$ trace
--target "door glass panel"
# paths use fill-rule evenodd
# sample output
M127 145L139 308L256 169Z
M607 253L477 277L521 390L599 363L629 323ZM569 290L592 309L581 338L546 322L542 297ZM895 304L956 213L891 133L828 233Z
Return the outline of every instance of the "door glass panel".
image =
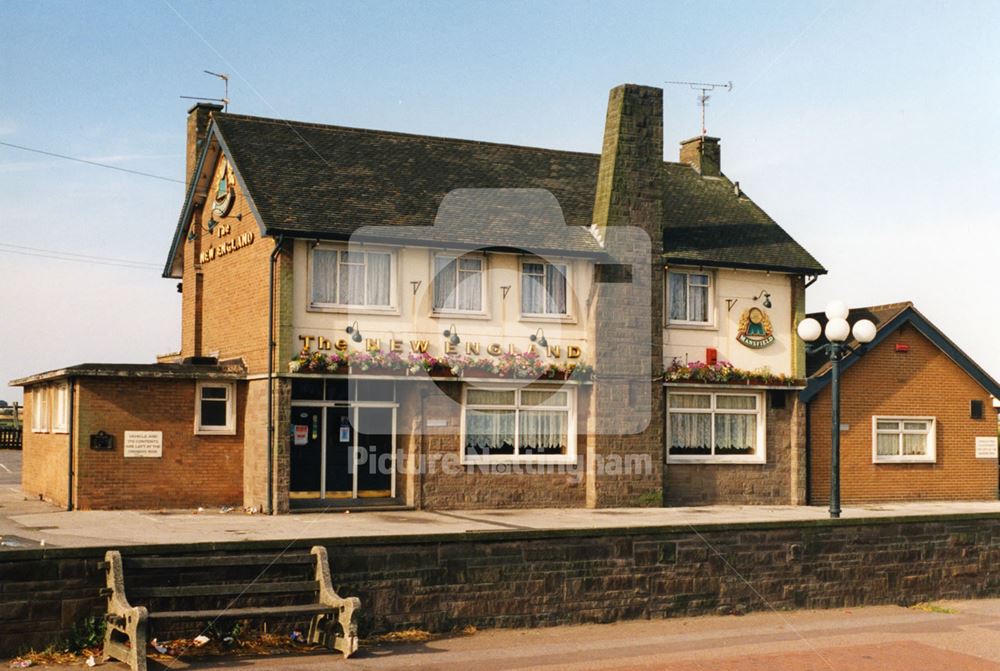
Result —
M392 497L392 471L394 467L394 456L392 452L393 408L371 408L357 407L358 453L357 477L359 497Z
M295 498L319 498L321 487L321 471L322 457L321 448L322 426L322 408L292 407L290 462L290 497Z
M351 461L354 439L354 429L350 420L352 409L345 407L326 408L327 425L326 456L326 498L347 498L353 496L353 477L351 469Z

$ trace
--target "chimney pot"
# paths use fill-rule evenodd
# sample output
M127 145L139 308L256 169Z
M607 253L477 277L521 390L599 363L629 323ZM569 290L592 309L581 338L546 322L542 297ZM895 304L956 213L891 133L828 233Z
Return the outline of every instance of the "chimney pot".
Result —
M708 136L696 136L680 143L680 162L690 165L704 177L721 177L721 163L720 138Z

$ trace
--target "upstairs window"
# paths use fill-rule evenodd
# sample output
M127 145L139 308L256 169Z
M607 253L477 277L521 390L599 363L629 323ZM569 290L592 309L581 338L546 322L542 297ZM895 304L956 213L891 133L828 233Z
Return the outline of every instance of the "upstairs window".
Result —
M199 382L197 386L196 417L196 434L212 434L231 435L236 433L235 410L235 385L231 383Z
M889 463L932 462L936 461L935 437L936 419L931 417L877 417L873 418L873 463Z
M312 250L312 277L311 300L314 306L387 308L392 307L393 255L386 251L353 251L317 247Z
M440 312L450 311L483 313L484 286L483 277L484 261L482 257L469 256L459 257L438 254L434 256L434 271L433 282L434 310Z
M708 324L711 320L711 276L706 273L701 273L677 271L668 271L669 322L679 323Z
M531 261L521 263L521 310L523 315L564 316L568 314L567 305L567 266L563 264Z

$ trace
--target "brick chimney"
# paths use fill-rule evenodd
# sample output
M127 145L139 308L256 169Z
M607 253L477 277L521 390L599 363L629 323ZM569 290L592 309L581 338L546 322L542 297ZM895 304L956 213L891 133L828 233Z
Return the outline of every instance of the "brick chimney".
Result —
M680 162L688 164L695 168L703 177L721 177L721 168L720 139L716 137L704 136L697 136L681 142L680 155Z
M189 184L201 152L212 113L221 111L223 106L215 103L199 102L188 110L187 129L187 135L185 184Z

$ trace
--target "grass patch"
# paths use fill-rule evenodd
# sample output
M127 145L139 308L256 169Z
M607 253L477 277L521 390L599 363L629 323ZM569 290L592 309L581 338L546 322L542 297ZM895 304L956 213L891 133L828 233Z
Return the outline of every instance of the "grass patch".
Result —
M920 602L909 607L910 609L924 612L946 614L957 614L960 612L957 609L949 608L930 602Z

